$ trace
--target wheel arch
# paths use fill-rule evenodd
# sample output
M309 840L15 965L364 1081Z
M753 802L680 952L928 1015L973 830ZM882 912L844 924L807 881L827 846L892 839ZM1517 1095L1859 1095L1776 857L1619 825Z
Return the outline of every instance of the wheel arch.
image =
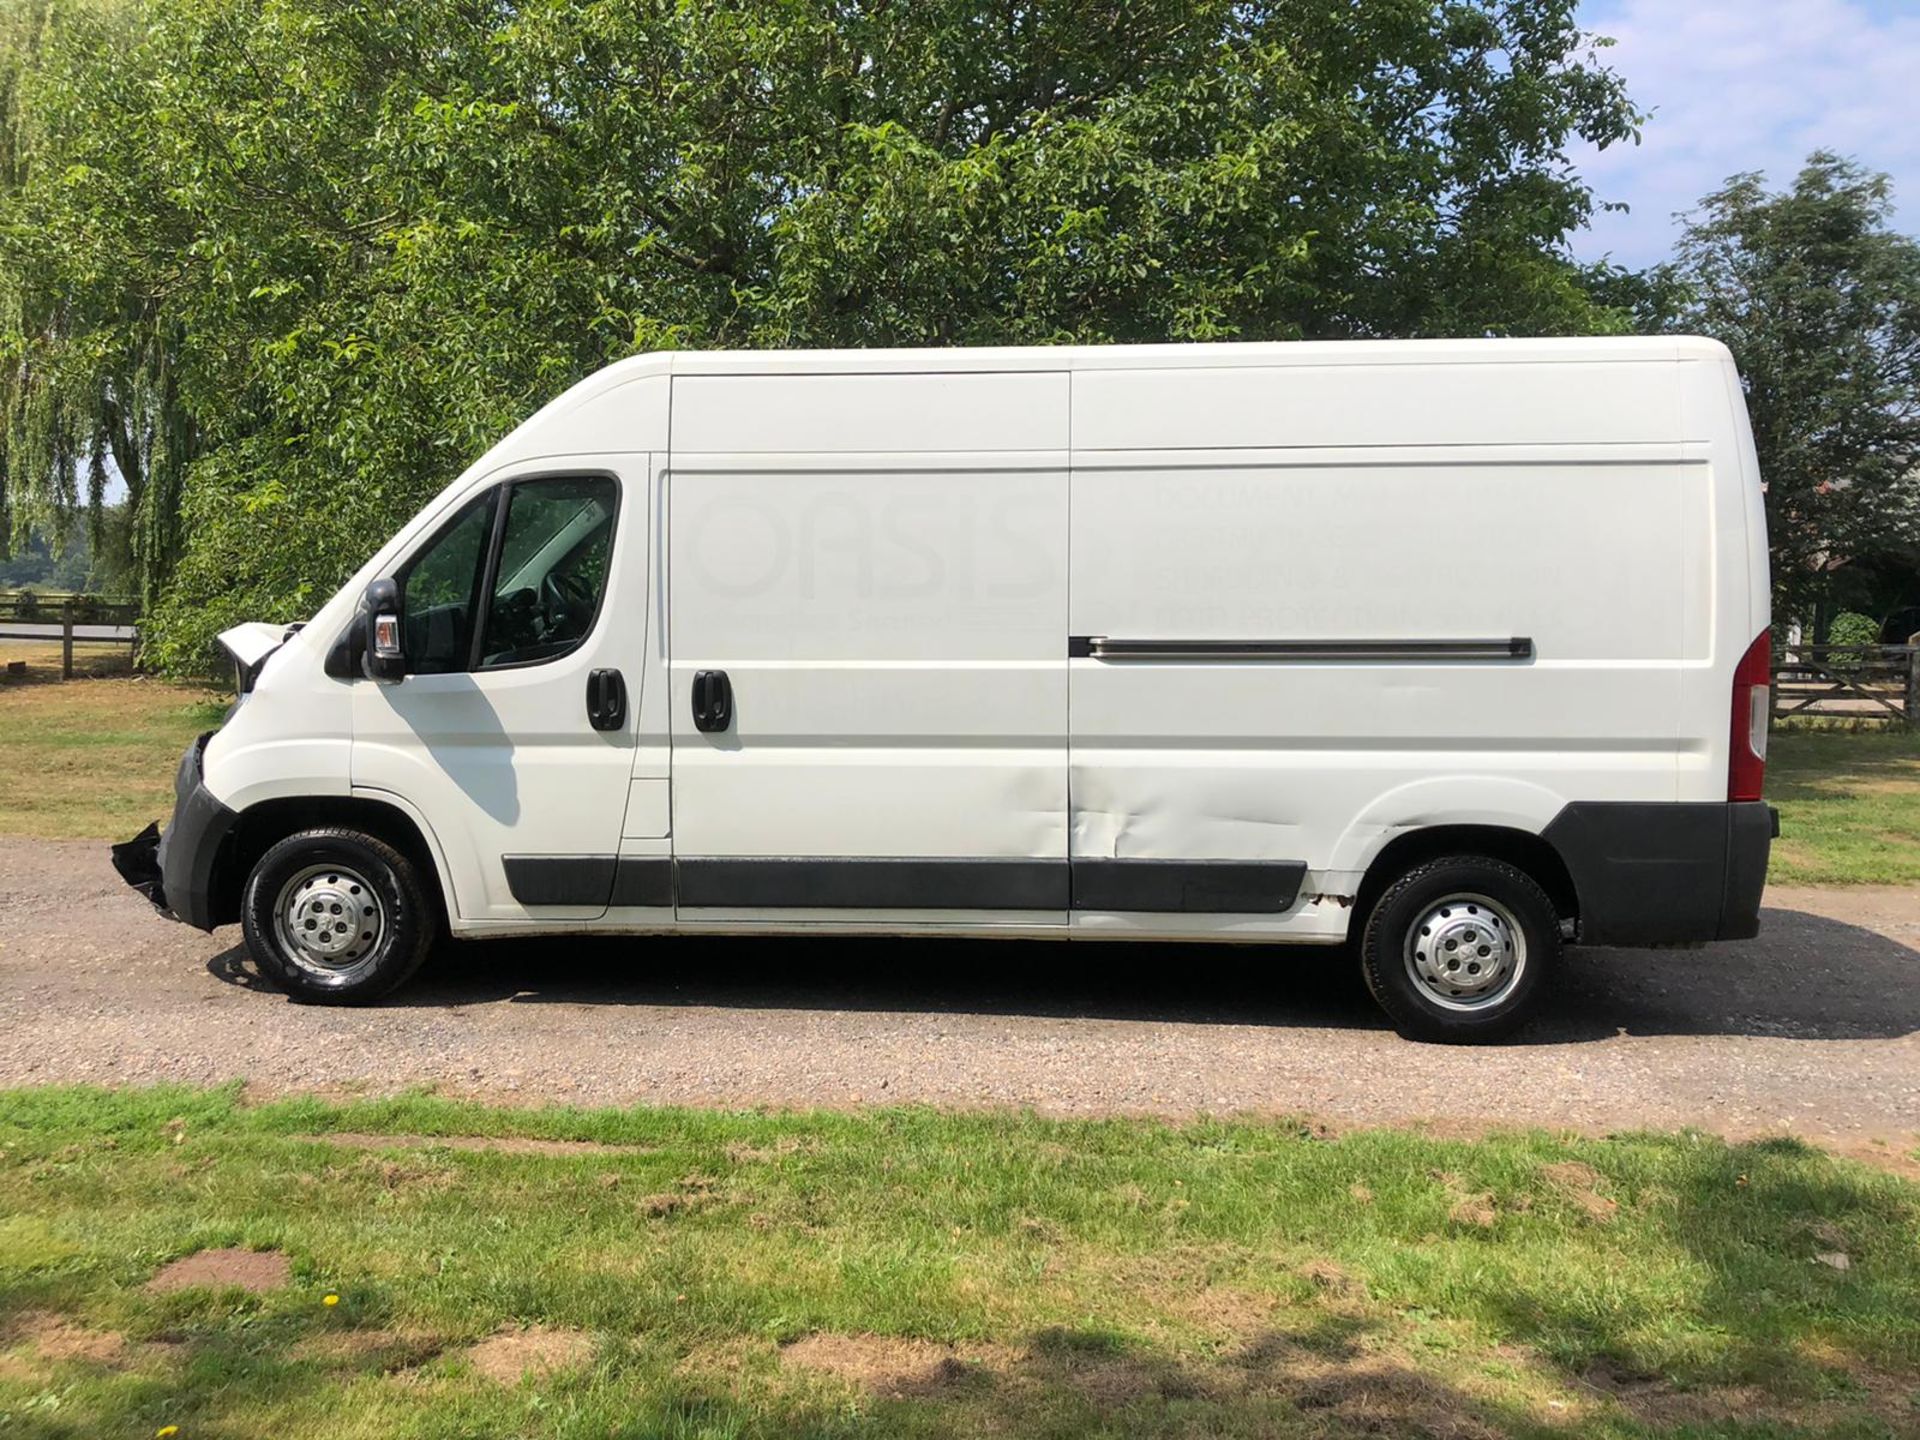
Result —
M1566 804L1565 796L1535 780L1510 775L1465 773L1423 777L1383 791L1357 814L1335 845L1330 870L1363 876L1355 897L1355 914L1360 925L1381 891L1409 867L1450 853L1480 854L1512 864L1531 876L1549 894L1562 921L1577 917L1580 903L1567 864L1543 833Z
M262 856L277 842L303 830L334 825L361 830L388 842L416 866L424 879L431 877L429 892L438 900L442 922L455 913L446 865L428 829L402 805L367 795L283 796L258 802L241 812L223 847L214 882L215 923L231 923L239 918L245 882Z
M1531 877L1547 893L1562 924L1578 923L1579 897L1568 867L1554 846L1539 834L1513 826L1470 823L1444 823L1408 830L1392 838L1373 856L1364 873L1355 900L1356 923L1363 927L1374 903L1396 878L1418 865L1454 854L1482 856L1509 864Z

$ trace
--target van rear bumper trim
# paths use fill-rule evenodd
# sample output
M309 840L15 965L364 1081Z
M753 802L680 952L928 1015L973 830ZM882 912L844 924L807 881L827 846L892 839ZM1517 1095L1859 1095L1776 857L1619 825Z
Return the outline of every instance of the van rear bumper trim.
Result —
M1761 802L1573 802L1564 807L1542 833L1566 864L1580 908L1577 943L1600 946L1656 945L1753 938L1759 932L1759 913L1772 837L1777 833L1777 813Z

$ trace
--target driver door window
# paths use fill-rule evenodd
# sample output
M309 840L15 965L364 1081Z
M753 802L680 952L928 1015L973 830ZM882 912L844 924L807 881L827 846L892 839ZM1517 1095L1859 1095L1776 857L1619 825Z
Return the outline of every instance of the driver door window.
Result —
M607 476L523 480L475 498L422 550L400 577L411 671L424 674L474 671L539 663L560 657L577 648L591 630L605 590L618 491L617 483Z
M513 486L507 501L476 670L552 660L575 649L591 630L605 589L617 495L616 483L605 476L528 481Z

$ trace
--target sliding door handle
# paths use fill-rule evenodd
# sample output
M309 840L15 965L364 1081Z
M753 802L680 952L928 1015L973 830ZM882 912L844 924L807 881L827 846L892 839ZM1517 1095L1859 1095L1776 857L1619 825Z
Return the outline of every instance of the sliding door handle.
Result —
M692 714L696 730L706 733L720 733L730 728L733 714L733 699L730 680L726 672L721 670L704 670L695 673L692 686Z

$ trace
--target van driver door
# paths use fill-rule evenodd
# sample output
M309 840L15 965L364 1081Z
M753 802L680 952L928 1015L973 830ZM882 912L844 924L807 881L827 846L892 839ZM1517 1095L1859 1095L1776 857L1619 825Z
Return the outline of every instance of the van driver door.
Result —
M645 677L651 468L646 454L583 457L508 470L459 502L396 571L407 676L396 684L355 679L352 778L356 794L397 796L423 818L447 859L458 913L464 921L597 918L609 905L635 753L636 721Z

